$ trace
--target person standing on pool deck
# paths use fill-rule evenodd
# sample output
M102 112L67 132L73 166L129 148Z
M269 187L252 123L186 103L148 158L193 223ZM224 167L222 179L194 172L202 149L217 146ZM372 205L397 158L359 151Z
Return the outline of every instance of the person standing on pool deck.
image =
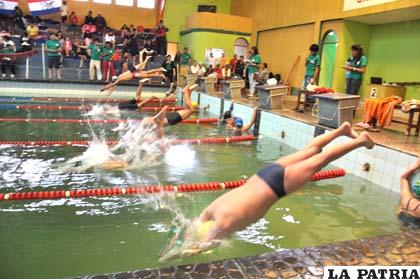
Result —
M349 76L347 80L346 89L346 94L354 95L358 95L361 86L363 75L366 72L367 60L366 56L363 55L363 48L360 44L356 44L351 47L352 52L352 56L350 59L350 66L342 67L346 70L350 72Z
M199 246L204 247L208 246L208 243L222 239L226 237L234 232L242 229L262 218L269 209L275 203L281 198L296 191L305 186L310 180L312 176L333 161L360 147L373 148L375 144L368 134L364 132L359 135L354 131L349 123L345 122L337 129L319 136L314 139L315 140L303 149L295 153L277 160L276 162L265 167L252 177L241 187L233 189L219 197L202 212L199 218L202 224L208 222L212 222L209 231L201 241ZM324 150L327 145L340 136L346 136L352 138L350 141L336 145Z
M45 49L47 53L48 59L48 79L51 80L55 71L58 80L61 80L60 59L60 54L59 54L62 50L62 48L56 34L52 33L49 40L45 43Z
M310 50L310 54L306 59L305 64L306 70L304 80L303 89L306 90L306 89L309 84L313 84L317 81L319 73L320 67L320 57L318 53L319 51L319 46L316 44L312 44L309 49Z
M401 176L400 189L401 195L400 204L398 210L398 216L403 224L415 227L416 229L420 229L420 157L418 157L417 162L413 165Z
M259 54L259 52L256 46L255 46L251 48L250 52L251 56L250 55L248 62L247 60L248 65L247 70L248 68L248 74L249 82L250 92L249 96L254 97L255 95L255 90L256 82L254 78L256 72L258 72L261 62L261 58Z

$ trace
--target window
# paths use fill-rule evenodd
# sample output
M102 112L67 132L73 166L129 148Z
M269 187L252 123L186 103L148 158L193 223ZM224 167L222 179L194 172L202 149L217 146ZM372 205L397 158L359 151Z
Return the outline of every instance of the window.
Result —
M107 4L111 4L112 2L112 0L93 0L94 3Z
M135 1L131 0L116 0L116 4L118 5L127 6L133 6L133 2Z
M155 7L155 0L137 0L137 7L142 8L154 9Z

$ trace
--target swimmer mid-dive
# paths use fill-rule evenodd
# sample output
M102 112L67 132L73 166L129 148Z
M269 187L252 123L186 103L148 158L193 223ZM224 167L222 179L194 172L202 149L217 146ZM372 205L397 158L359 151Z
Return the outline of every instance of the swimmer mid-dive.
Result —
M142 93L142 90L144 83L150 80L149 78L145 78L139 81L139 85L137 89L135 98L132 99L127 102L121 103L118 104L118 109L123 110L136 110L141 108L146 104L158 98L154 96L151 97L142 101L141 97Z
M420 229L420 157L418 157L417 162L413 165L401 176L400 189L401 194L400 203L398 210L398 216L402 223L409 226L413 227L416 229Z
M375 144L368 134L364 132L359 135L352 129L351 124L346 122L337 129L317 137L305 148L291 155L281 158L265 167L252 177L242 186L225 193L204 209L199 218L200 224L205 227L206 232L204 236L191 247L183 247L183 251L176 248L179 256L188 256L194 254L202 253L236 231L243 229L263 217L273 204L281 198L302 188L309 182L312 176L333 161L360 147L373 148ZM324 150L327 145L340 136L349 136L352 140L336 145ZM175 253L171 253L171 258L175 257ZM188 231L183 237L188 237Z
M106 91L108 92L108 95L112 94L118 84L123 82L132 80L134 78L142 78L161 77L165 80L166 80L166 76L162 73L167 71L163 68L156 69L145 71L144 70L147 64L151 57L149 56L148 56L143 63L137 65L133 67L132 65L129 66L129 70L123 73L118 76L117 80L105 86L100 90L101 92Z

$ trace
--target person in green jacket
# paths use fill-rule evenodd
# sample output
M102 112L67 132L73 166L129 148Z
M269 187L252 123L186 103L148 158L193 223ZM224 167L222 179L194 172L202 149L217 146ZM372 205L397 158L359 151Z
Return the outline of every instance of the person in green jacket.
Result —
M318 53L319 51L319 46L316 44L312 44L309 49L310 51L310 55L306 58L305 65L306 69L305 73L303 89L307 89L306 88L309 84L313 84L317 81L320 69L320 57Z
M183 65L188 66L189 64L190 59L192 59L192 57L190 53L189 54L189 50L186 46L184 49L184 53L181 54L180 64Z
M349 65L342 68L350 72L349 76L347 80L346 90L346 94L354 95L358 95L362 82L363 75L366 71L367 61L366 55L365 57L363 53L363 48L360 44L356 44L351 47L352 55L349 61Z
M111 79L114 75L115 77L115 71L113 63L112 58L114 54L114 47L113 49L112 44L110 41L106 41L108 42L105 42L105 46L101 49L101 54L103 62L102 61L103 75L104 76L106 81L112 80Z
M60 52L62 51L62 47L58 39L56 33L55 35L54 33L50 35L50 39L45 43L45 49L47 53L48 59L48 79L51 80L53 76L53 68L56 73L57 79L61 81L60 60Z
M250 52L251 56L249 58L247 62L248 66L247 67L248 74L249 84L250 93L249 96L255 96L255 91L256 81L254 77L256 72L258 72L261 62L261 56L260 58L259 52L256 46L255 46L251 48Z

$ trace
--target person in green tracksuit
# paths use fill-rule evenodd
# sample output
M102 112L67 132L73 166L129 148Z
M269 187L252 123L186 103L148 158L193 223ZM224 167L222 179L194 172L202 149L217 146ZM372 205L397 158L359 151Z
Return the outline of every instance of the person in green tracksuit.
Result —
M254 77L256 72L258 72L260 65L262 61L258 50L256 46L255 46L251 48L250 52L250 56L247 62L248 66L247 67L249 82L250 96L255 96L255 91L256 81Z
M101 54L103 62L102 61L103 75L104 76L106 81L110 81L111 77L115 76L115 71L113 63L112 58L114 54L114 47L113 49L112 44L110 41L106 41L108 42L105 42L105 46L101 49Z
M318 53L319 51L319 46L316 44L312 44L309 49L310 51L310 55L306 58L305 65L306 69L305 73L303 89L307 89L305 88L310 84L311 84L315 83L318 77L320 69L320 57Z
M53 74L53 69L54 69L57 75L57 79L61 81L60 60L60 53L62 49L62 47L58 39L56 33L55 35L54 33L50 35L50 39L45 43L45 49L47 53L48 59L48 79L52 80Z
M368 62L366 57L363 53L363 48L360 44L356 44L351 47L352 56L349 60L349 65L344 67L345 70L350 72L347 81L346 90L346 94L354 95L358 95L362 82L363 75L366 71L367 62Z

